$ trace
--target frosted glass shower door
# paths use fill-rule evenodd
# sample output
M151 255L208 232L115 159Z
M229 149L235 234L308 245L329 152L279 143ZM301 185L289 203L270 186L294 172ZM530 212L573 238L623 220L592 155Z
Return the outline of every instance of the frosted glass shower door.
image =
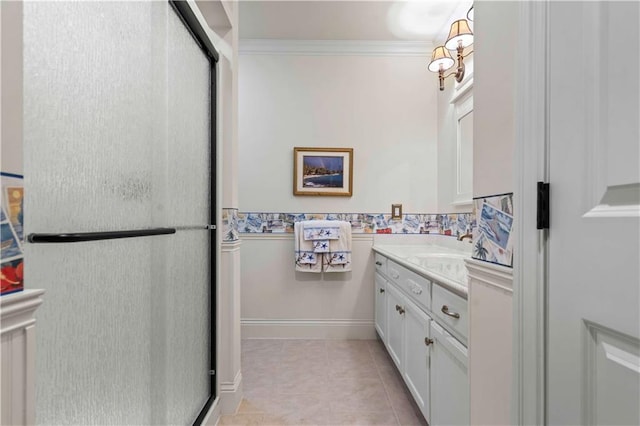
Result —
M89 2L24 2L24 138L25 160L25 233L40 236L25 246L25 286L46 289L46 302L38 313L36 393L36 421L40 424L192 424L211 396L211 267L211 180L212 76L215 69L171 5L161 1ZM107 235L138 230L156 235L120 239L40 244L42 234Z
M167 53L168 61L167 74L168 100L167 127L168 201L167 221L178 225L178 232L173 240L168 241L166 309L166 349L167 364L165 386L166 417L161 424L177 424L199 412L207 400L211 380L210 371L210 319L212 311L209 305L211 289L208 284L211 280L211 239L214 235L201 225L211 223L211 173L212 85L211 64L176 13L169 13L168 25Z

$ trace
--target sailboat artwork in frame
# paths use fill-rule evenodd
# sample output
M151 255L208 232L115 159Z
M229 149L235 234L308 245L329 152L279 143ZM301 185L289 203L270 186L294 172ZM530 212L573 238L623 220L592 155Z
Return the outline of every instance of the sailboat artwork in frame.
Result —
M329 196L352 196L353 174L353 148L316 148L294 147L294 186L293 191L294 195Z

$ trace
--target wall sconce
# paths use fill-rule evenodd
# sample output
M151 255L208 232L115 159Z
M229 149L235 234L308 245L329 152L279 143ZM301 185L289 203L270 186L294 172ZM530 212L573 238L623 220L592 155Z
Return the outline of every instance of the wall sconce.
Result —
M444 90L444 79L452 75L454 75L457 82L462 82L465 72L464 58L473 52L472 50L465 55L463 53L465 48L473 44L473 34L466 19L461 19L452 23L449 34L444 46L439 46L434 49L431 60L428 66L429 71L438 72L440 92ZM454 65L454 60L447 50L457 51L457 70L445 76L444 73Z

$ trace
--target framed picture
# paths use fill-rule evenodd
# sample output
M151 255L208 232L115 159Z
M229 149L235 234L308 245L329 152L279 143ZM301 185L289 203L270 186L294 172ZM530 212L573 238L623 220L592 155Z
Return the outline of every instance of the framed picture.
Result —
M331 196L352 196L353 166L353 148L314 148L294 147L294 184L293 191L294 195Z

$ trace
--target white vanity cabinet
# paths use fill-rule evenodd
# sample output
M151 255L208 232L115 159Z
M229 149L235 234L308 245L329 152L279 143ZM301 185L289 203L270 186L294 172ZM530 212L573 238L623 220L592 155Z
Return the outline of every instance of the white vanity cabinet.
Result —
M405 334L404 325L405 299L401 292L391 282L386 289L386 311L387 331L385 343L389 353L394 362L402 374L403 371L404 340Z
M387 325L384 341L387 349L425 418L429 422L429 366L430 324L431 318L414 303L409 300L396 285L386 280L386 291L384 292L386 300L386 308L385 312Z
M405 306L404 320L405 326L404 365L403 377L407 385L423 415L431 425L429 388L430 376L430 351L433 341L430 337L430 327L431 319L423 310L419 308L412 302L407 300Z
M433 341L431 352L431 424L438 425L464 425L469 424L469 393L467 369L468 362L467 348L445 330L437 322L431 321L431 337Z
M385 340L387 326L386 301L386 288L387 286L386 281L383 276L378 273L375 273L375 327L378 334L383 341Z
M35 424L35 387L36 379L35 374L36 326L35 311L43 302L44 290L27 289L22 291L0 297L0 313L1 361L0 376L2 376L2 385L0 395L0 425L30 425Z
M420 269L409 270L396 259L392 260L376 252L375 294L375 321L376 329L403 378L414 399L428 423L436 425L460 425L469 424L469 406L466 345L468 330L467 300L442 286L435 278L427 279L427 272L419 274Z

